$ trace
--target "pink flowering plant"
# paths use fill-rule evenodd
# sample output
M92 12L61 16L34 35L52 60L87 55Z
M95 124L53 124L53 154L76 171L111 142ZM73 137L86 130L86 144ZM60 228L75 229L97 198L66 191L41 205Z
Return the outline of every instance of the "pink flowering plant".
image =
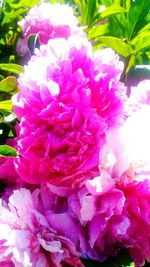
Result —
M83 22L89 22L88 28L79 26L78 19L70 6L57 3L42 2L35 5L28 6L22 12L22 5L17 10L20 17L17 21L16 39L13 44L16 52L16 61L24 66L8 62L0 65L2 72L0 84L1 99L0 104L0 177L1 186L0 201L0 266L15 267L49 267L120 266L149 266L150 262L150 131L149 123L150 113L150 78L129 85L130 75L125 80L126 66L126 61L122 59L109 47L93 49L94 43L89 41L92 27L90 18ZM6 14L10 8L16 8L15 3L11 4L2 8ZM77 16L82 10L83 6L77 6L75 10ZM7 71L19 76L7 76ZM2 24L9 23L3 13L5 19ZM30 41L34 35L34 44ZM81 17L78 18L81 26ZM98 15L96 12L95 22Z
M36 50L34 55L26 67L24 72L18 79L19 86L21 90L18 94L13 97L14 109L15 113L20 121L18 132L18 150L21 157L16 160L16 167L19 174L22 179L35 184L50 181L55 184L64 182L67 183L71 181L72 185L78 182L78 178L74 179L74 176L87 176L89 172L94 175L99 172L99 152L105 140L105 131L111 127L120 123L123 110L123 102L125 98L125 89L123 85L119 80L120 75L123 65L118 58L113 52L106 49L102 52L110 57L106 61L101 51L92 54L92 47L85 39L81 40L76 37L72 37L67 40L61 38L54 40L50 40L46 46L42 45L40 50ZM111 60L114 62L112 65Z
M83 35L82 31L77 25L78 22L76 17L73 15L73 11L72 8L67 5L62 5L58 3L54 4L46 3L42 2L41 4L32 8L24 19L23 19L18 23L22 29L22 33L23 37L19 39L18 38L17 47L17 51L20 56L24 56L28 51L28 40L30 36L34 35L39 39L39 43L42 44L47 44L50 39L63 38L68 39L69 36L76 35Z

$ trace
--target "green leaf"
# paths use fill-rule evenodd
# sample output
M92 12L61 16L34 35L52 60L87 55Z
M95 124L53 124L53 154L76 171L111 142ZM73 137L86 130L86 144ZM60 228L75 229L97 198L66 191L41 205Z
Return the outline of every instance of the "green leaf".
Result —
M135 0L132 4L129 10L128 17L128 36L129 40L131 40L141 28L147 24L146 17L150 10L150 4L148 0Z
M93 19L94 19L96 11L96 0L88 0L87 3L87 12L88 10L87 15L87 25L90 26L90 23L91 25Z
M83 26L87 25L87 11L88 13L87 4L85 1L85 0L74 0L75 4L77 7L79 11L79 20L82 26L85 25Z
M106 22L105 24L99 25L91 28L88 32L88 39L90 40L96 37L104 35L108 32L108 25Z
M107 46L112 48L113 49L118 53L124 57L128 57L132 52L132 49L130 45L125 43L122 39L111 36L103 36L98 38L99 42L100 42L104 45L102 46Z
M11 100L7 100L5 101L1 101L0 104L0 110L8 110L8 111L12 110L13 105Z
M131 6L131 0L126 0L125 6L126 4L126 9L129 10Z
M22 14L28 11L28 9L24 7L20 7L19 9L15 10L11 9L13 10L10 12L4 12L5 16L8 17L8 21L7 19L8 23L10 20L10 22L17 18Z
M114 0L114 4L116 5L120 5L121 4L121 0Z
M18 91L17 88L17 82L16 77L12 76L8 76L8 77L4 79L1 81L0 82L0 92L10 93L13 94L17 92Z
M141 29L138 33L139 34L146 31L150 31L150 21L148 24Z
M98 22L99 22L99 18L97 4L97 0L74 0L74 2L76 5L77 9L79 12L79 22L80 22L82 26L87 26L87 28L90 28Z
M109 18L109 35L116 37L125 36L124 34L125 30L124 24L125 24L123 19L121 17L121 19L115 16L113 16Z
M9 156L12 157L16 157L17 155L16 149L13 148L7 145L0 145L0 156L9 157Z
M40 0L21 0L20 3L23 7L24 6L31 8L40 2Z
M123 7L115 5L111 5L113 6L108 7L103 11L100 13L100 17L103 19L104 19L110 16L122 13L125 13L126 11L127 10L123 8Z
M25 7L30 9L31 8L40 2L40 0L20 0L19 3L13 3L15 2L10 3L10 6L12 9L25 8ZM59 1L54 1L57 2Z
M148 31L144 32L143 32L132 40L131 43L135 48L135 54L137 51L141 51L140 50L149 48L150 50L150 32L146 32Z
M4 76L0 75L0 81L4 79Z
M5 64L1 63L0 64L0 69L2 70L16 74L19 74L23 72L24 70L25 69L21 66L16 64L10 63L3 63Z
M135 66L136 62L136 59L134 55L131 55L130 59L128 63L128 65L126 69L126 73L128 73L133 66Z
M101 0L102 5L109 6L114 3L114 0Z

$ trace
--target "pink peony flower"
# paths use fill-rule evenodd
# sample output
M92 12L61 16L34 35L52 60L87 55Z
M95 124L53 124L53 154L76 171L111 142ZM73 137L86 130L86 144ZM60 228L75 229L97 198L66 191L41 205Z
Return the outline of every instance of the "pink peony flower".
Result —
M149 121L150 113L150 80L144 80L139 83L137 87L131 87L131 94L129 100L127 104L129 115L125 122L123 130L123 134L125 142L125 148L128 156L128 160L132 164L135 171L135 179L142 180L149 179L150 171L150 143L149 139L150 133Z
M15 168L14 163L14 158L12 157L0 157L0 179L3 179L5 183L6 182L10 182L8 183L11 184L16 183L16 181L18 177L18 175ZM16 145L14 137L13 139L9 138L7 140L7 145L11 146L15 148Z
M149 121L150 113L150 106L144 104L141 108L136 111L126 120L125 125L125 131L124 133L126 137L126 149L128 152L129 157L134 166L135 172L137 175L138 180L139 179L143 179L146 175L148 179L149 178L150 172L150 142L149 138L150 134L150 129L148 121Z
M17 51L19 55L24 56L27 51L27 42L28 38L32 35L37 35L41 44L47 44L50 39L59 38L67 38L72 35L78 35L83 36L82 29L77 26L78 22L76 17L73 15L73 11L72 8L66 5L45 3L40 3L40 4L32 8L24 19L19 22L19 24L22 30L23 38L19 39L17 46Z
M143 80L136 85L138 86L132 86L131 88L131 92L129 97L126 102L125 112L127 117L133 116L132 115L132 114L145 106L146 106L150 105L150 80Z
M126 134L125 127L123 123L121 126L117 127L113 127L109 129L106 133L106 141L101 151L100 152L100 156L101 160L100 165L101 169L107 171L112 177L117 178L121 177L122 174L129 168L131 163L131 159L126 145L128 141Z
M102 171L100 175L97 177L92 178L94 179L88 180L86 182L86 186L89 191L92 195L100 195L104 194L110 190L111 189L112 189L115 183L114 179L112 179L112 178L106 171Z
M12 183L16 181L16 179L18 176L16 172L16 170L14 166L14 158L7 158L1 157L0 160L0 179L4 179L5 180L10 182L8 183Z
M150 262L150 208L150 184L149 180L144 180L140 182L136 181L127 183L123 181L120 182L103 194L100 193L94 194L85 187L74 193L69 196L68 201L69 213L74 219L80 221L79 231L80 251L85 258L95 259L103 262L107 257L116 255L121 248L127 248L137 267L143 266L146 261Z
M18 266L22 267L37 266L37 267L41 266L48 267L52 266L56 267L67 266L72 266L83 267L83 266L79 259L79 254L76 250L74 245L69 239L64 236L58 234L56 230L51 227L43 214L38 210L39 200L39 191L38 189L31 193L28 189L20 188L22 189L13 192L8 201L4 200L1 201L0 210L0 262L10 262L10 266Z
M125 184L121 183L118 187L119 189L123 191L126 200L125 202L124 209L124 213L126 217L130 220L130 227L128 228L127 235L128 237L123 245L128 248L132 258L133 258L137 267L144 266L145 262L145 261L150 262L150 183L149 179L138 182L137 181L132 183ZM119 228L119 225L116 227Z
M131 87L130 101L132 101L132 102L137 104L137 106L141 104L145 104L150 105L150 80L145 80L141 81L136 87Z
M120 75L123 67L115 53L108 49L101 52L92 54L92 47L85 39L77 38L63 39L52 40L45 46L41 46L41 50L36 50L36 54L25 68L24 74L20 75L18 82L21 90L19 94L13 98L15 113L21 121L18 142L18 151L21 157L16 162L16 168L21 178L31 183L39 183L47 181L58 182L70 180L70 177L81 175L84 176L85 171L87 176L88 171L97 169L97 174L92 177L99 175L98 164L99 166L99 152L105 139L105 130L111 126L120 123L120 118L122 115L124 99L124 87L119 81ZM110 57L105 61L103 54L109 53Z
M118 127L113 127L107 130L106 135L106 141L103 148L100 152L100 159L101 157L100 167L108 172L115 178L120 178L127 171L132 181L136 179L141 180L149 178L150 172L150 142L149 138L150 134L150 128L148 123L150 115L150 107L147 101L145 95L145 100L142 100L142 89L141 92L135 92L134 97L137 94L141 101L135 102L138 103L134 111L129 104L129 109L130 115L123 124ZM143 96L144 94L144 89L146 93L147 88L143 88Z
M68 200L69 212L73 218L80 220L80 231L83 235L79 235L80 242L80 246L79 248L82 254L85 258L89 258L101 261L104 261L108 256L117 254L117 248L116 246L113 247L114 243L111 247L111 241L113 244L113 237L111 238L111 223L116 220L121 220L125 201L124 193L114 187L110 188L101 195L101 192L92 194L91 190L89 191L88 187L84 187L77 192L69 196ZM120 225L120 234L121 231L125 234L126 229L128 228L128 221L126 221L122 227ZM97 186L99 189L99 185L97 182Z

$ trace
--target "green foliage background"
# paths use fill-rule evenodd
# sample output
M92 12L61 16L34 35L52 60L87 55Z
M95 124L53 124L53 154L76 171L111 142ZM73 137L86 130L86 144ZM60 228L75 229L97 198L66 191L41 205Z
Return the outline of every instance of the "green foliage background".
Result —
M124 62L125 66L124 72L121 78L129 87L132 83L134 84L140 80L146 78L150 79L150 2L147 0L51 0L50 2L54 3L58 2L63 4L67 3L73 7L75 15L78 17L79 23L87 34L89 40L92 42L94 50L103 48L104 47L110 47L116 51ZM15 133L14 126L17 120L12 110L11 96L18 91L17 84L17 75L23 72L23 67L19 64L20 60L16 53L16 45L17 41L21 36L21 30L18 25L17 22L23 18L32 7L41 0L0 0L0 130L2 130L2 134L0 136L0 156L16 156L16 150L5 144L8 137L14 137ZM110 259L104 263L98 263L84 260L85 266L123 267L134 266L129 257L126 251L122 251L116 258Z

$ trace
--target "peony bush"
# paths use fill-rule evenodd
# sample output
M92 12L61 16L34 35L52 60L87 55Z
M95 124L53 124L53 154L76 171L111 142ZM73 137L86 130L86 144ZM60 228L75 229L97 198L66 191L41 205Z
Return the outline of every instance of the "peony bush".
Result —
M17 52L26 62L24 70L17 78L17 85L19 89L11 98L13 105L13 113L16 117L15 130L16 135L12 144L17 152L16 157L2 158L0 162L0 179L5 184L0 200L0 266L17 267L67 267L71 266L84 267L84 259L97 261L102 263L111 256L116 256L121 249L126 249L137 267L144 266L145 262L150 262L150 182L149 178L150 170L150 143L149 139L150 91L150 80L144 80L136 86L130 88L130 93L122 78L124 67L124 63L114 51L109 48L93 51L92 43L88 41L87 36L79 26L71 8L67 5L42 3L32 8L19 24L22 30L22 37L16 41ZM29 39L34 34L39 41L39 47L35 48L32 56L26 58L29 47Z

